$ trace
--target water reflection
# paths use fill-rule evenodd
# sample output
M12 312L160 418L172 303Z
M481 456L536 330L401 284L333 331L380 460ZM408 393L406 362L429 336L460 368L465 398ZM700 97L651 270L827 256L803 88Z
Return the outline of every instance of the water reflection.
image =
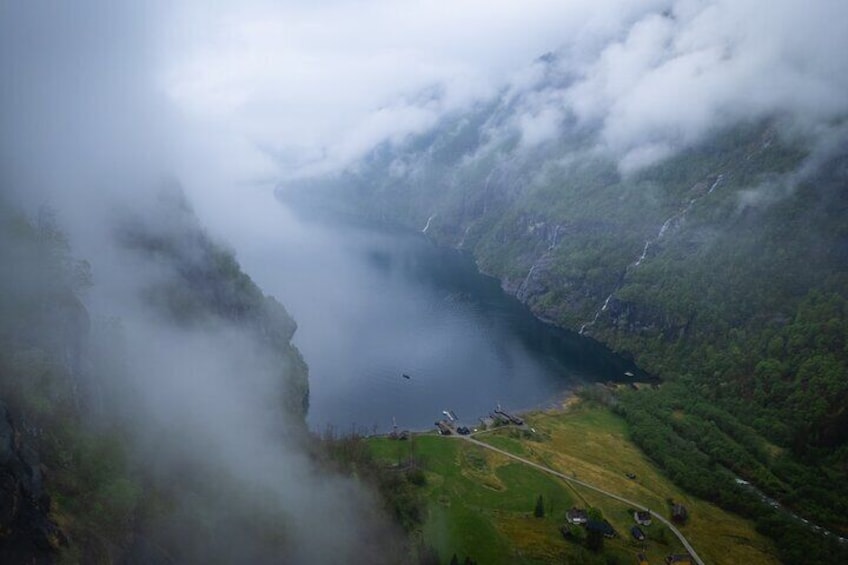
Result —
M384 431L391 429L393 417L401 428L421 429L431 426L444 409L453 409L464 423L472 425L498 403L515 410L551 404L583 381L617 379L636 368L587 339L549 327L535 319L520 303L502 292L496 280L480 275L467 255L434 245L419 234L286 215L287 228L270 249L254 249L244 261L247 269L265 290L282 299L300 325L295 340L310 367L311 398L308 421L313 430L331 426L343 432L352 429Z

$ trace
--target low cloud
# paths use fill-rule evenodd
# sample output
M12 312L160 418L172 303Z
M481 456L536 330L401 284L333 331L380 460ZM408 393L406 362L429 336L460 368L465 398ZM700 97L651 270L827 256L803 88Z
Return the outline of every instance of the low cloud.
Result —
M7 65L22 71L24 80L7 86L5 99L16 98L41 131L57 131L40 139L82 139L81 148L92 135L150 137L129 153L169 161L165 168L183 178L190 193L198 183L206 186L199 211L225 216L233 204L233 185L272 184L281 178L332 171L349 165L383 142L396 142L431 129L444 117L506 93L518 100L512 125L526 148L555 138L564 123L598 130L600 147L616 156L625 172L654 162L727 124L781 114L808 128L838 119L848 112L848 67L844 29L848 8L839 3L778 0L766 6L754 0L654 0L636 3L623 0L560 2L537 0L519 5L474 1L448 7L382 0L278 3L256 0L212 7L203 2L156 3L125 10L98 5L86 21L66 9L43 9L58 16L41 18L38 33L25 33L26 26L18 26L5 37ZM50 36L61 38L70 25L87 31L80 47L95 54L70 59L41 48ZM40 74L49 88L34 98L16 85ZM77 123L53 101L80 98ZM531 62L548 51L556 58L550 66ZM29 138L32 129L18 117L19 129ZM156 104L134 104L140 96L156 100ZM91 119L109 110L109 121ZM10 22L16 13L7 6Z
M478 1L434 7L406 1L368 0L362 2L292 3L281 5L259 2L216 9L190 4L179 13L179 29L198 30L176 39L176 54L162 68L161 83L168 95L191 119L226 122L234 131L272 153L280 165L280 176L295 175L304 164L311 173L343 168L383 141L396 141L428 130L443 116L494 96L537 56L561 44L564 38L591 32L596 29L619 31L619 12L629 16L635 11L623 0L601 2L602 10L587 2L572 3L538 0L516 4Z
M580 126L598 129L601 148L615 155L624 173L655 162L730 123L780 114L807 128L842 117L848 110L848 62L838 55L847 47L842 22L848 18L848 8L834 2L805 3L794 0L779 0L766 6L753 0L662 0L636 3L613 0L559 4L539 1L517 8L472 2L446 10L372 0L356 4L333 3L316 7L294 4L281 8L258 3L219 13L202 41L198 40L169 66L165 90L189 115L227 122L245 137L274 153L281 175L324 172L346 166L383 141L396 142L434 127L441 117L506 92L518 99L513 126L526 148L555 138L570 116ZM556 61L547 69L531 60L552 50ZM420 96L436 90L438 97Z
M111 369L96 384L104 419L126 423L137 441L127 448L140 467L177 492L172 520L151 526L194 562L272 561L282 557L266 553L284 547L291 562L316 563L393 560L394 530L384 522L377 499L355 480L319 470L302 439L294 435L281 413L288 398L280 359L257 345L257 337L241 324L217 318L187 328L157 316L146 297L161 284L186 287L175 265L125 247L115 231L135 218L174 247L186 246L184 259L190 262L199 229L187 216L173 222L170 214L181 215L180 205L154 207L163 180L178 176L201 212L201 222L215 235L237 230L236 225L265 225L251 181L278 172L276 164L247 137L244 124L220 119L194 119L172 101L158 83L169 46L175 45L166 28L175 10L161 2L127 5L104 1L65 3L12 2L0 4L0 66L6 79L0 89L0 179L3 202L32 212L44 203L55 209L60 223L70 236L74 255L90 261L94 284L85 298L94 340L108 337L113 347L99 347ZM222 535L216 539L201 539L190 526L200 522ZM121 322L105 328L101 321L117 319ZM188 231L172 233L173 223Z
M600 124L602 144L620 157L623 170L647 165L699 140L709 132L740 120L754 120L775 115L788 116L799 124L811 127L844 116L848 110L848 61L836 55L848 46L842 23L848 19L848 6L832 2L806 3L787 0L768 4L744 0L731 2L675 2L660 13L650 13L637 20L622 37L610 41L588 61L575 84L567 89L567 99L578 120Z

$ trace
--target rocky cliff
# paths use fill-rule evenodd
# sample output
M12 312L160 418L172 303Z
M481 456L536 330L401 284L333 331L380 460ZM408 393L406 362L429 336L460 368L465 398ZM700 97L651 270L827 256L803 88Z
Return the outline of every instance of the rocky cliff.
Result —
M68 545L68 540L50 516L51 499L45 487L42 466L35 450L23 440L24 433L13 419L6 406L0 401L0 560L4 563L31 563L44 564L53 562L56 552L60 547Z
M291 342L298 326L283 305L272 296L266 296L247 274L242 271L232 251L212 240L202 228L178 188L171 188L160 194L157 206L147 215L130 215L122 221L116 231L116 237L127 252L140 256L151 269L166 268L169 275L141 289L144 303L166 321L187 328L198 327L223 322L246 330L277 363L279 378L286 383L286 391L281 400L285 413L294 417L295 422L304 423L309 400L308 369L299 351Z

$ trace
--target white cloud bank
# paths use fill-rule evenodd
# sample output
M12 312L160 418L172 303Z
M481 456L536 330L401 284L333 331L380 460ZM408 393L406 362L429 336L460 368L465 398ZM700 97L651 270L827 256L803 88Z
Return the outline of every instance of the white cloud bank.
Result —
M510 74L560 42L564 22L575 18L558 0L532 0L520 3L480 1L429 3L389 0L365 0L356 2L289 2L279 4L256 2L210 11L206 3L183 6L172 26L176 52L162 68L161 83L168 95L189 115L204 122L214 122L265 149L283 169L315 162L330 167L349 164L379 142L430 128L444 112L460 108L477 99L491 96Z
M788 0L765 3L753 0L711 1L684 0L672 3L668 11L647 14L632 25L624 36L606 44L582 71L576 85L568 89L567 98L578 119L602 123L604 143L623 157L623 168L631 168L653 161L699 139L708 130L740 119L754 119L773 114L785 114L807 126L843 117L848 111L848 59L840 55L848 48L848 4L832 1L803 2Z
M577 122L600 130L600 148L613 152L625 172L654 162L729 122L781 113L801 125L826 126L848 114L848 4L841 0L569 0L418 2L410 0L247 1L214 3L190 0L126 5L94 1L75 3L7 2L0 4L0 60L7 79L2 86L2 162L7 185L42 184L72 191L75 184L93 185L109 171L168 172L183 180L205 222L224 225L227 237L245 230L241 215L232 213L252 194L286 177L332 170L351 164L377 144L428 130L443 116L508 89L518 99L512 124L526 148L557 138L562 123ZM557 82L538 89L547 74L531 61L550 50L556 53ZM264 204L249 207L254 215Z
M848 4L837 0L777 0L767 3L757 0L628 0L425 3L392 0L321 2L253 2L212 9L205 3L188 3L172 14L166 37L172 53L160 68L161 86L186 114L202 122L215 124L219 134L262 149L268 156L266 174L288 175L299 168L317 172L349 164L380 142L427 130L445 113L489 97L509 84L518 89L537 86L524 70L541 53L557 51L560 69L570 79L541 104L538 97L516 117L526 147L556 137L558 123L567 114L602 128L601 143L620 157L623 169L640 167L699 139L709 129L731 121L785 112L805 123L824 123L846 113L848 102Z

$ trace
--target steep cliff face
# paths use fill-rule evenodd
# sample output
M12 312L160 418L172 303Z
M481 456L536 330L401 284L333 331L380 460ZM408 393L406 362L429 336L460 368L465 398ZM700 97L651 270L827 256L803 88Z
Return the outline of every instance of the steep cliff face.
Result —
M83 373L83 346L89 326L88 315L76 293L88 283L87 264L69 258L67 243L49 212L43 211L37 220L31 222L0 201L0 264L4 265L4 274L0 281L0 431L0 561L12 563L53 563L60 549L68 546L66 534L57 526L52 495L55 491L50 478L49 460L44 460L45 426L58 423L50 412L66 414L79 408L84 401L86 382Z
M300 353L291 341L298 326L283 305L273 297L264 295L261 290L240 267L233 253L210 238L203 230L177 188L160 195L159 204L151 214L146 216L137 215L126 218L117 230L117 238L128 252L139 255L151 269L165 269L166 275L142 288L143 302L166 321L188 329L224 323L246 330L278 366L279 378L285 382L285 392L280 400L286 414L293 417L293 422L304 424L309 399L308 369Z
M134 396L148 383L132 381L126 351L148 345L127 341L121 320L90 315L82 300L92 283L88 264L73 257L66 239L49 213L33 222L0 201L0 263L6 268L0 282L0 517L0 563L212 562L219 548L229 545L233 555L263 555L286 546L263 520L273 520L245 503L241 483L194 453L181 460L163 448L144 446L146 426L157 429ZM137 317L153 317L152 327L184 336L203 336L222 328L240 341L230 347L249 363L225 376L248 390L257 371L277 396L263 399L268 413L283 420L293 436L303 433L308 402L307 366L291 341L297 325L279 301L265 295L240 268L232 253L210 240L179 194L169 193L147 215L138 211L119 220L119 252L139 271L125 274L133 289L119 295L132 302L125 311ZM216 506L221 490L231 489L227 511ZM239 544L227 541L222 531L238 529ZM196 543L213 530L220 539ZM203 353L203 348L182 352L182 357ZM197 387L189 393L200 396L206 392ZM191 473L190 480L174 472Z
M23 433L13 420L6 406L0 401L0 561L7 563L53 563L56 550L68 544L67 538L50 517L51 499L46 490L40 461L35 450L22 440Z

